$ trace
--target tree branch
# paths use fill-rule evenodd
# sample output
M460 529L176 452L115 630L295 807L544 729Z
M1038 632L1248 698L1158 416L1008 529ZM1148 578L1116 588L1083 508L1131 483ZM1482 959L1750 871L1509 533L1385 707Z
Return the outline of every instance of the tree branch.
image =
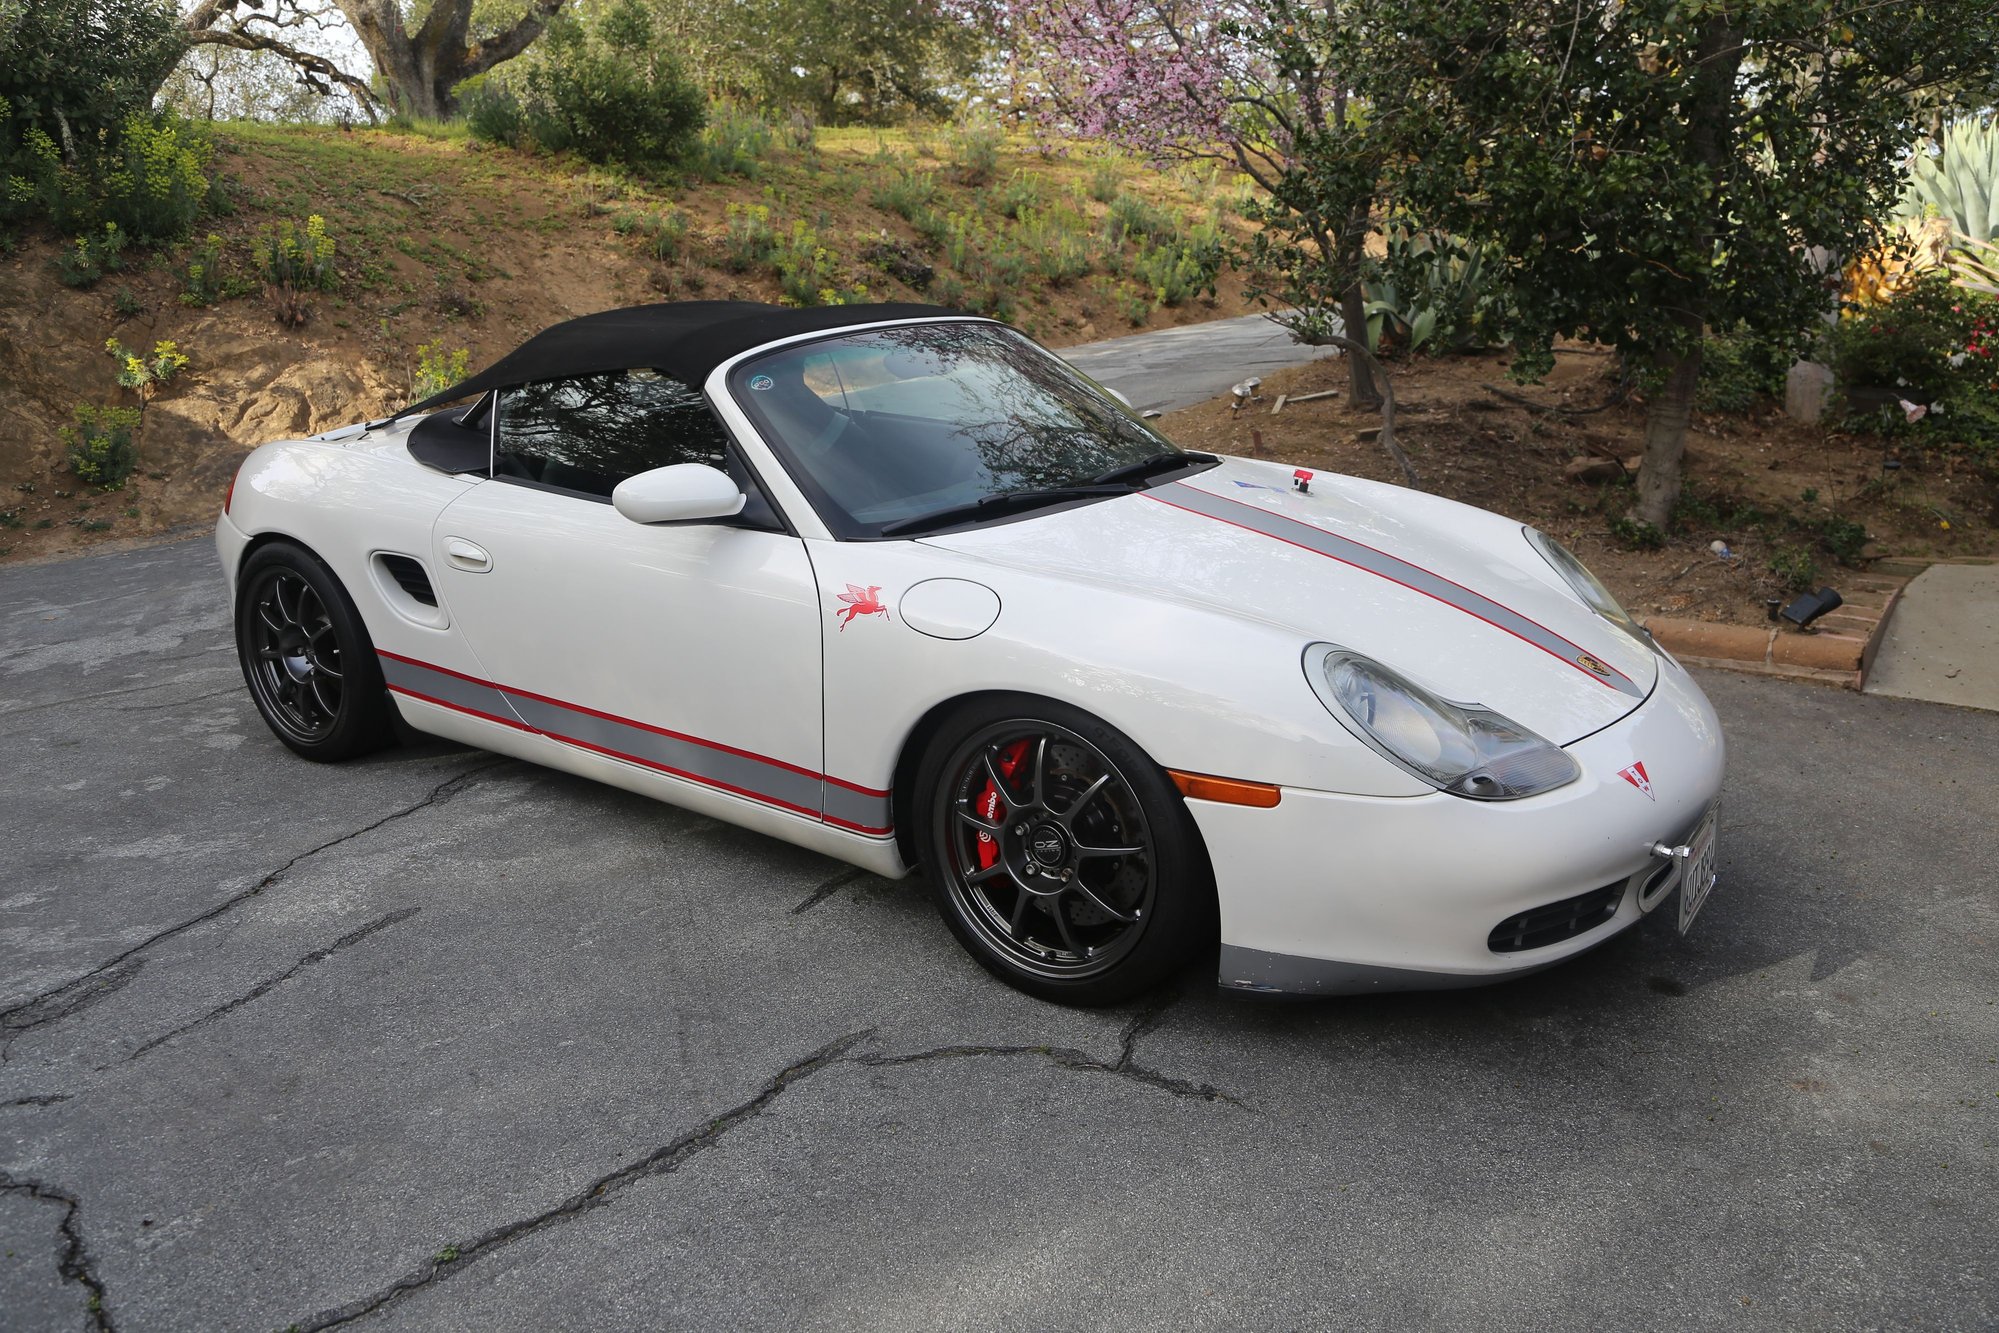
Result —
M542 33L550 19L562 8L566 0L533 0L527 13L508 30L472 45L467 53L463 67L464 77L470 77L518 55Z
M313 52L305 51L267 35L234 28L208 28L188 33L189 46L216 45L251 52L268 52L279 56L294 66L301 81L321 95L333 95L336 84L352 95L372 124L379 123L376 99L365 82L341 70L328 59Z

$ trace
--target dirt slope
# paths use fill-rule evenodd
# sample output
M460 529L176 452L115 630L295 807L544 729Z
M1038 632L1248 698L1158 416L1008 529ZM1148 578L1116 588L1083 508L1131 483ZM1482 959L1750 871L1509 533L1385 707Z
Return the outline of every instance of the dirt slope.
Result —
M984 186L960 183L947 145L877 132L824 132L812 152L773 152L753 178L678 186L644 184L572 163L408 134L230 125L219 130L217 171L228 181L236 211L203 227L223 238L224 271L244 294L204 309L180 301L193 243L160 253L126 252L127 266L86 291L63 286L56 274L57 238L30 238L0 262L0 559L33 559L208 523L241 456L255 445L388 412L411 400L421 343L466 350L475 369L551 322L601 309L663 299L780 297L775 276L724 267L728 206L763 205L781 230L797 219L816 228L843 286L865 285L875 300L932 299L960 275L900 217L869 202L879 185L910 169L936 177L938 213L959 213L1001 230L998 196L1018 174L1040 179L1048 197L1074 201L1098 224L1105 207L1084 192L1087 177L1114 170L1123 188L1189 222L1205 219L1221 200L1214 182L1077 159L1050 160L1011 146ZM60 431L78 404L137 407L138 395L118 387L108 337L139 353L168 338L192 359L188 371L145 403L139 470L119 493L82 486L67 469ZM339 289L320 297L302 329L281 328L257 280L252 248L263 227L320 213L338 247ZM1131 331L1128 303L1116 289L1125 260L1101 259L1096 276L1058 286L1031 282L1013 293L1015 322L1053 346ZM1141 327L1158 327L1245 312L1239 278L1224 273L1217 296L1151 312ZM885 239L937 268L938 283L921 292L866 261L864 251ZM673 259L658 260L635 223L674 209L686 216L688 236Z

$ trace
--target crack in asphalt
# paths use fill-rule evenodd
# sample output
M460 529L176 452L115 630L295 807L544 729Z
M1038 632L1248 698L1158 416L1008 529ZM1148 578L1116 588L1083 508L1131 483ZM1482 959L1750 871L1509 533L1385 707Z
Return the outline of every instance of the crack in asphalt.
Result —
M284 881L297 866L342 844L454 798L476 777L515 760L502 758L460 772L434 786L424 797L353 831L341 835L297 855L247 889L233 895L203 913L158 932L79 977L0 1011L0 1031L9 1043L20 1034L79 1012L129 983L145 960L138 956L161 943L217 919ZM107 989L100 989L105 981L115 975L116 981ZM5 1050L0 1047L0 1060L4 1060Z
M58 1230L64 1241L64 1248L58 1259L58 1271L65 1280L80 1283L89 1294L86 1308L92 1327L102 1333L111 1333L114 1327L107 1306L105 1288L93 1269L77 1220L81 1205L77 1196L41 1182L20 1180L5 1171L0 1171L0 1190L25 1194L39 1201L62 1204L64 1211Z
M119 957L86 975L40 996L0 1012L0 1034L12 1035L80 1013L116 993L134 980L145 965L145 959L127 954Z
M833 876L819 885L802 901L790 909L791 916L803 914L837 892L841 887L870 876L871 872L860 868L850 868Z
M953 1059L1032 1056L1045 1059L1065 1069L1124 1078L1179 1097L1226 1103L1245 1110L1252 1109L1241 1098L1207 1083L1178 1078L1135 1062L1135 1051L1140 1040L1162 1022L1165 1014L1181 998L1175 994L1137 1013L1120 1033L1119 1055L1115 1062L1107 1062L1079 1048L1042 1045L953 1045L897 1055L859 1056L854 1063L872 1067L890 1067Z
M433 1282L465 1268L488 1253L543 1228L576 1217L607 1202L628 1185L647 1176L669 1174L740 1125L758 1117L791 1086L839 1062L849 1048L875 1034L872 1028L847 1034L784 1068L752 1097L697 1129L683 1133L638 1161L607 1174L549 1209L496 1227L464 1241L442 1247L431 1260L386 1287L350 1303L321 1312L290 1326L300 1333L316 1333L380 1311Z
M258 983L247 992L141 1045L115 1064L124 1064L138 1059L154 1049L252 1002L301 972L316 966L338 952L358 943L376 933L414 917L422 907L412 906L377 918L347 933L328 945L305 954L283 972ZM99 1066L95 1072L103 1072L113 1066Z
M33 1094L16 1098L0 1103L0 1110L22 1107L47 1107L70 1099L74 1094L64 1093L54 1094Z

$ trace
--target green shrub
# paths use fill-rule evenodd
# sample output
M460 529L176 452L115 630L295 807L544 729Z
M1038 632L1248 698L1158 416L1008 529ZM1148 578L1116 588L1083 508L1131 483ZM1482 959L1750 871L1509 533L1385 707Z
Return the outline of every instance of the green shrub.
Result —
M1197 238L1167 240L1159 244L1142 246L1132 265L1132 275L1139 284L1151 290L1159 304L1173 307L1200 296L1213 296L1223 256L1218 241L1212 244Z
M928 210L938 196L938 187L933 173L905 169L898 171L890 178L875 185L870 191L869 201L875 208L895 214L913 223L919 214Z
M1019 220L1042 206L1045 192L1040 178L1017 170L1005 187L997 192L995 203L998 211L1008 219Z
M1107 219L1107 230L1116 232L1121 237L1128 236L1157 241L1171 239L1177 230L1174 219L1169 214L1135 194L1120 192L1110 200Z
M503 84L484 76L479 76L460 86L460 104L470 133L476 139L510 148L519 148L528 139L526 114L519 97Z
M951 218L931 208L922 208L909 218L910 224L920 238L934 248L941 250L945 245L951 233Z
M697 171L707 181L720 181L731 176L755 179L761 175L763 163L774 147L776 131L772 124L753 111L723 100L709 107L707 122L701 133L694 160Z
M126 235L115 223L107 222L99 233L77 237L74 243L59 253L55 262L60 280L66 285L78 288L90 288L108 272L122 271L124 264L122 253L127 243Z
M724 265L729 271L740 273L771 266L777 253L779 238L771 223L770 209L764 205L729 204L727 208L724 241Z
M339 280L333 263L336 245L326 233L324 219L313 213L302 231L287 220L260 230L255 250L258 264L279 323L289 326L303 325L311 314L308 293L332 291Z
M417 345L417 364L412 376L410 396L413 401L427 398L463 381L469 376L469 352L466 348L447 349L441 341Z
M619 0L588 24L563 13L552 20L525 68L521 100L525 131L535 142L552 151L571 151L591 161L644 168L674 165L695 152L706 116L705 98L675 59L655 46L651 16L640 0Z
M157 341L150 354L143 356L131 353L114 337L104 344L105 351L118 363L118 384L144 396L148 389L171 382L189 363L189 357L180 351L174 340Z
M140 413L137 409L78 405L74 412L76 424L61 431L70 469L81 481L108 491L120 490L136 466L138 452L133 438L140 424Z
M1122 175L1115 163L1107 159L1100 159L1091 166L1086 186L1089 197L1097 203L1110 204L1122 191Z
M1036 273L1050 285L1060 287L1086 276L1093 267L1091 250L1083 219L1066 209L1022 212L1014 234L1028 255Z
M1914 401L1929 402L1943 395L1951 378L1950 356L1964 347L1979 314L1995 306L1952 284L1948 269L1937 268L1921 273L1888 302L1849 310L1830 334L1831 357L1843 384L1892 387Z
M180 273L182 288L179 298L181 304L192 307L212 306L221 299L225 292L222 255L223 243L219 235L211 233L194 245Z
M1659 550L1665 545L1665 534L1657 527L1640 519L1622 515L1611 518L1609 525L1613 537L1628 548L1636 550Z
M644 232L646 248L653 258L662 262L671 262L680 256L688 231L688 222L685 214L675 208L652 215Z
M1150 292L1129 282L1104 277L1097 280L1097 285L1119 315L1132 327L1139 327L1145 324L1157 306Z
M1780 587L1787 593L1803 593L1813 589L1817 581L1816 565L1812 552L1803 546L1784 545L1776 548L1767 561L1767 567L1776 578Z
M214 153L211 145L193 124L168 114L155 118L135 113L126 120L101 181L102 214L144 245L158 245L185 235L200 215L211 190L206 169Z
M1005 138L1003 131L993 125L967 124L956 129L950 136L950 153L959 181L969 186L983 185L993 179L998 167L999 152Z
M1704 340L1695 404L1702 412L1743 413L1763 398L1782 394L1785 374L1791 360L1786 349L1777 349L1742 332L1709 334Z

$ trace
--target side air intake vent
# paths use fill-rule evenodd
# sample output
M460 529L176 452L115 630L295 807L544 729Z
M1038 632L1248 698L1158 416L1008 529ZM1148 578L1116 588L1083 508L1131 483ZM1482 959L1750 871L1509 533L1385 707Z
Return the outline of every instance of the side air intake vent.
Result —
M382 554L379 558L383 566L395 581L414 601L433 608L437 606L437 599L428 575L421 563L411 557L393 554Z

